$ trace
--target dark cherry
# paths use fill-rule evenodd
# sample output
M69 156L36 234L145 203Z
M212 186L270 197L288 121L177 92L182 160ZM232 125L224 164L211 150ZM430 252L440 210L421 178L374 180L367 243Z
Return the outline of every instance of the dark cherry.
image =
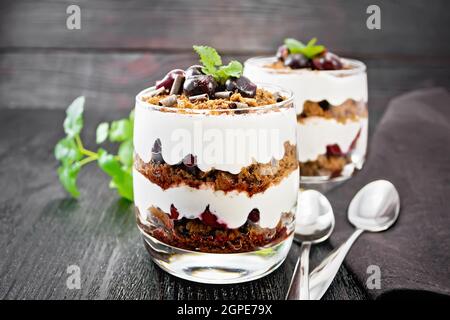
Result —
M196 157L191 154L190 154L186 156L185 156L183 160L183 164L188 167L192 167L196 166Z
M191 154L188 154L182 161L182 165L184 170L185 170L189 173L195 176L198 174L199 170L197 166L197 162L196 157Z
M328 101L326 100L320 100L322 101L318 102L319 106L324 110L326 111L327 110L330 108L330 105Z
M250 212L248 216L248 220L249 220L254 223L257 223L260 219L260 214L259 210L255 208L256 209L254 209Z
M184 70L178 69L174 69L165 75L164 78L158 81L156 81L156 89L163 87L168 90L170 90L173 84L176 75L183 75L183 77L185 73Z
M341 61L339 57L336 55L330 52L325 52L325 53L316 58L313 59L312 62L316 70L337 70L342 69L343 66Z
M170 218L176 220L174 219L178 219L179 215L179 213L175 206L172 204L171 203L170 210Z
M226 90L231 91L237 91L244 97L253 98L256 94L257 86L246 77L242 76L238 78L229 78L226 82L225 84Z
M334 145L329 145L325 148L327 148L327 155L330 156L344 156L344 155L340 148L337 144L332 144Z
M222 223L219 223L218 220L217 216L214 215L209 209L209 205L208 205L205 210L200 216L201 219L205 224L214 228L225 229L227 228L227 225Z
M193 96L207 93L209 96L213 96L215 91L217 87L217 83L211 75L197 75L186 78L183 87L183 91L185 95L189 96Z
M284 61L284 65L290 67L291 69L310 68L311 66L311 61L303 55L301 54L291 54L287 56L287 57Z
M151 160L155 163L159 164L163 164L165 163L161 153L161 143L160 139L156 139L151 151L152 153L152 155Z
M279 60L283 61L287 58L289 54L289 50L287 46L285 45L283 45L279 47L277 51L276 56Z
M200 65L193 65L188 68L187 68L185 72L185 76L186 78L198 75L203 75L202 68L202 66Z

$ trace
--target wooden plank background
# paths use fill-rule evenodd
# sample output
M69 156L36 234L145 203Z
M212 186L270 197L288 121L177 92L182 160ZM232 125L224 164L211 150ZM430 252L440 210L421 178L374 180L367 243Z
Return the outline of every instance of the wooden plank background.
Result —
M227 60L233 58L243 60L254 55L271 54L286 36L307 39L314 36L336 53L363 60L368 65L370 122L372 133L392 97L413 89L435 86L450 87L449 1L377 1L381 9L382 30L366 29L366 8L372 1L293 0L281 1L232 0L206 1L107 1L103 0L35 1L0 1L0 188L0 298L20 298L211 299L280 299L284 297L299 248L295 244L286 262L274 273L263 279L236 286L208 286L182 281L168 275L150 263L136 228L131 206L106 188L107 180L93 165L81 174L82 198L78 201L69 199L58 183L56 173L57 164L52 155L53 146L62 136L63 111L76 96L83 95L87 97L86 123L83 138L93 147L95 125L101 121L116 119L126 115L133 105L135 93L152 84L169 69L188 66L197 60L191 49L192 44L207 44L217 47ZM362 284L356 282L350 271L343 266L325 299L364 299L369 297ZM71 264L79 265L82 272L82 290L68 290L66 286L66 267ZM66 30L66 7L74 3L81 7L81 30ZM314 247L312 258L313 266L330 251L331 247L327 243ZM344 213L339 211L336 218L344 221Z

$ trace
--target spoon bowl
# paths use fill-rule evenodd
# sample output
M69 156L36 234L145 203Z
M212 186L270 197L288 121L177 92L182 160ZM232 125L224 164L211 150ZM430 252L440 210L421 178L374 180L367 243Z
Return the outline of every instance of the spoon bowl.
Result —
M312 244L318 243L326 240L331 234L334 228L335 222L333 211L331 205L325 196L316 190L299 191L298 200L295 234L294 240L301 242L300 256L297 261L286 298L289 300L310 300L309 287L309 252Z
M396 221L399 215L400 209L400 198L398 192L391 182L384 180L377 180L368 184L359 191L352 200L348 208L348 219L356 228L352 235L339 247L337 248L314 269L310 276L310 297L315 300L319 300L327 290L337 273L346 256L353 244L364 231L374 232L378 232L386 230L392 226Z
M335 222L333 211L330 203L326 197L318 191L312 190L307 190L305 191L299 192L298 199L298 205L297 210L298 214L296 218L295 236L294 239L300 242L310 242L314 244L324 241L330 236L334 228Z
M348 219L354 226L360 229L372 232L384 231L393 225L399 216L400 206L400 197L395 187L391 182L384 180L376 180L363 187L353 198L348 208Z

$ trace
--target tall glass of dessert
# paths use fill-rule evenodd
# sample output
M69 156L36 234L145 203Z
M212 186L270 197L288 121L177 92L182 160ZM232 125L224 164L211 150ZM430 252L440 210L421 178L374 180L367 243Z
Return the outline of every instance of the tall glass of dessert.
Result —
M330 52L324 46L317 46L314 39L305 45L293 39L286 39L285 44L279 48L276 56L251 58L245 62L244 75L252 79L278 85L291 90L294 94L297 116L298 138L298 155L300 167L302 187L308 187L325 190L334 185L351 177L353 173L362 168L366 157L368 133L368 112L367 105L368 97L366 67L361 61L351 59L341 58Z
M144 243L154 262L169 273L188 280L206 283L235 283L257 279L276 269L285 259L292 242L299 181L298 163L296 145L296 115L291 92L272 85L255 84L242 76L231 78L221 84L210 75L203 73L203 66L193 66L186 70L172 70L156 86L144 90L136 96L134 136L135 157L133 177L137 223L144 239Z

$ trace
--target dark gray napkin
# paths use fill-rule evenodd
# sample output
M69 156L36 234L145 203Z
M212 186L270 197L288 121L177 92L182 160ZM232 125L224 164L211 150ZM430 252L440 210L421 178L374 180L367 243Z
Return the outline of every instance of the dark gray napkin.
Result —
M399 220L390 230L378 234L363 233L351 250L345 261L347 266L364 286L372 273L378 266L381 272L380 289L366 289L370 297L377 298L413 290L419 290L423 293L434 293L450 295L450 95L447 90L440 88L422 90L403 95L392 100L371 141L367 161L362 171L349 181L327 194L336 213L336 229L331 238L331 244L338 247L351 233L353 228L346 219L347 206L355 193L368 182L378 179L389 179L398 189L401 200L401 210Z

